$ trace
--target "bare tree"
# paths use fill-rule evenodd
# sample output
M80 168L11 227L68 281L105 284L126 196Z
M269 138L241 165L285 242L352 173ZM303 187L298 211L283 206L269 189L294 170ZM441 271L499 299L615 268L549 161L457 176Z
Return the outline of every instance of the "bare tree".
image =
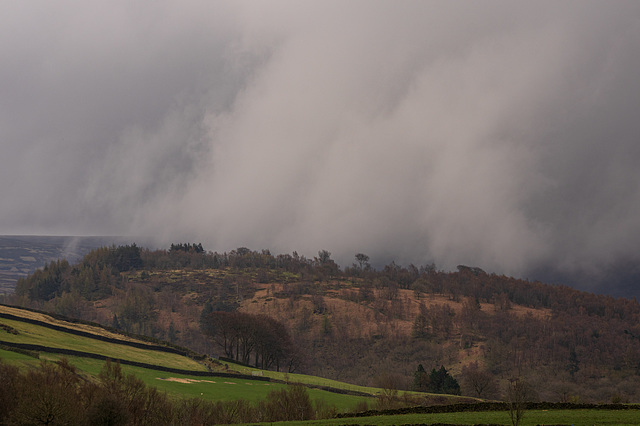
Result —
M509 409L509 413L511 420L513 426L518 426L521 422L524 416L526 410L527 392L527 387L525 382L519 378L510 379L507 391L507 402Z
M499 392L497 383L493 376L488 372L480 369L477 362L472 362L462 367L462 382L465 389L466 393L472 393L479 398L495 398Z

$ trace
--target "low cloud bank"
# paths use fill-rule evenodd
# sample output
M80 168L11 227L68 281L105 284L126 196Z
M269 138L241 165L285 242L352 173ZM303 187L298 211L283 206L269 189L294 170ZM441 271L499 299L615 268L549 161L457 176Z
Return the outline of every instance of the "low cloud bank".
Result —
M144 235L160 245L175 241L201 241L209 249L223 251L243 246L312 255L325 248L344 266L351 263L356 252L368 253L374 262L432 263L446 270L465 263L500 273L568 282L580 288L596 290L622 270L633 271L640 251L640 122L636 117L640 107L640 7L635 1L516 4L509 2L455 3L320 2L218 3L191 1L178 6L168 2L150 6L116 2L98 6L13 4L3 6L0 46L6 64L0 72L0 137L3 155L0 159L0 233Z

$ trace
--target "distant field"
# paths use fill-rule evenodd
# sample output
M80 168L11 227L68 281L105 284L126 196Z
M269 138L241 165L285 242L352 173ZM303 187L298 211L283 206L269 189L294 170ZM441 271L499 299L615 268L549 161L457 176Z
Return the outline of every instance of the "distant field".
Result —
M77 323L59 320L47 314L39 312L35 312L27 310L4 305L0 305L0 313L8 314L20 317L44 322L49 324L61 326L68 329L82 331L96 335L112 338L125 341L134 341L146 344L148 343L122 334L109 331L105 328L84 324L79 322Z
M57 259L65 259L72 263L76 262L92 249L117 243L124 243L125 239L116 237L84 237L62 236L29 236L0 235L0 294L13 292L18 279L26 276L48 263Z

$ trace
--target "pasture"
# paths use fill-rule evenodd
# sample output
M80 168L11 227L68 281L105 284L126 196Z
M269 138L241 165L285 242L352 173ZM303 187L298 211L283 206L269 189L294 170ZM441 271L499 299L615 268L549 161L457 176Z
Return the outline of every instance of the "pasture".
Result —
M146 384L155 388L173 398L200 398L213 401L228 401L242 399L252 402L256 402L265 399L270 391L286 388L287 384L281 383L223 377L209 377L181 375L133 366L121 365L122 371L127 374L133 374ZM72 357L55 354L42 354L39 359L13 352L0 349L0 358L4 362L24 368L32 368L38 366L42 360L54 362L64 357L84 376L94 381L104 365L104 361L78 357ZM312 401L322 400L329 406L335 406L338 412L349 411L362 401L366 401L369 405L373 404L374 398L338 394L318 389L309 388L308 392Z
M454 424L467 425L484 424L511 425L509 413L505 411L494 411L490 412L472 412L421 414L393 415L335 419L299 422L278 422L271 425L289 426L336 425L378 425L382 426L401 425L436 424ZM522 426L545 425L562 425L585 426L599 425L620 426L640 425L640 410L603 410L589 409L587 410L535 410L527 411L521 423Z
M295 382L310 385L331 387L375 394L379 389L362 387L311 376L264 371L258 374L278 381L252 380L240 377L193 376L122 364L121 369L128 374L134 374L146 384L154 387L173 398L201 398L214 401L227 401L241 399L253 402L265 399L270 391L286 388L286 382ZM102 355L114 359L121 359L163 367L204 372L208 369L202 364L190 358L176 354L128 346L124 342L135 340L128 337L121 344L107 342L13 319L0 318L0 323L18 332L13 334L0 329L0 339L7 342L39 345ZM41 352L39 359L15 352L0 349L0 358L4 362L18 366L23 369L36 367L43 361L57 361L65 357L78 369L78 373L90 380L95 380L106 362L102 360L83 357ZM333 406L340 412L351 410L358 404L365 400L371 407L374 401L374 396L368 397L339 394L316 388L308 388L309 396L314 401L321 401L329 407ZM98 335L108 334L111 338L120 335L95 327L67 323L56 319L56 325L76 329ZM10 314L15 315L25 312L25 318L47 321L46 315L10 308ZM229 370L249 375L257 369L250 369L234 364L229 364Z
M206 371L206 367L187 357L176 354L131 347L124 344L115 344L72 334L24 322L1 318L0 322L17 330L20 334L0 333L0 340L9 342L48 346L50 347L92 353L115 359L122 359L161 366L187 370Z

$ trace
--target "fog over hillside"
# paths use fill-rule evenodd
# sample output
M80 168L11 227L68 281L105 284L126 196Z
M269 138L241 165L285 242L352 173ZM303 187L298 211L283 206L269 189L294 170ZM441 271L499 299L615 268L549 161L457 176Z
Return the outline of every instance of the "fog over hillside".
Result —
M14 291L18 279L27 277L38 269L60 259L65 259L72 265L77 263L90 251L99 247L127 244L132 244L126 238L110 237L83 237L61 236L37 236L33 235L19 236L14 235L8 236L0 235L0 294L10 293Z
M326 248L342 266L350 265L356 252L368 253L374 263L435 263L441 269L454 269L457 264L477 265L490 272L570 284L586 290L640 295L640 167L640 84L640 3L633 1L508 2L309 1L233 2L189 0L182 2L4 2L0 7L0 183L0 234L144 236L161 246L177 241L199 241L209 250L227 251L240 246L310 256Z

